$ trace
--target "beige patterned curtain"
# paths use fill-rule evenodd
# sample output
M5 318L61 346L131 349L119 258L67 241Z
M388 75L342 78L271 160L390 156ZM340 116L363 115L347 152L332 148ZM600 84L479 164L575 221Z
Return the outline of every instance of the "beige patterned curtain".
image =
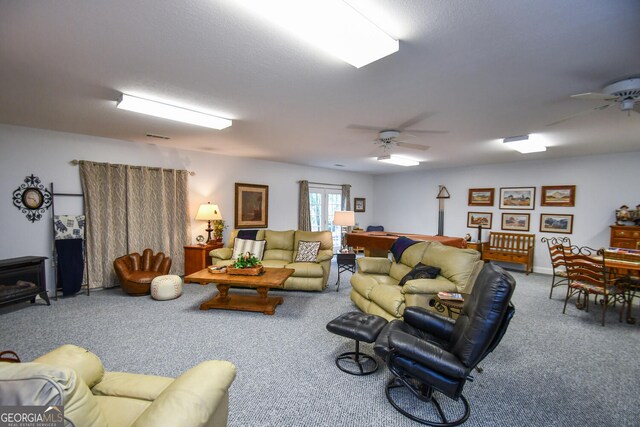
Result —
M342 209L346 211L347 211L351 210L350 195L350 193L351 185L347 184L342 184L341 187L342 196L341 199Z
M309 198L309 183L307 180L299 181L299 206L298 225L298 229L305 231L311 231L310 205Z
M87 226L87 244L88 280L91 287L111 287L118 284L112 262L118 257L128 253L141 252L148 247L155 252L161 251L172 258L172 274L182 275L184 271L183 246L189 242L190 226L188 207L187 171L90 162L81 160L80 167L81 182L84 194Z

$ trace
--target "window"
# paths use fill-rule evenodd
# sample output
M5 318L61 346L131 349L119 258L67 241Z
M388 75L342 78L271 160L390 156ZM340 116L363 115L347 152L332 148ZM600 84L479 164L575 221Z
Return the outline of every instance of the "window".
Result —
M311 226L311 231L318 231L329 230L332 234L334 252L339 251L341 244L341 227L333 225L333 219L335 211L341 210L342 193L340 189L310 186L309 191Z

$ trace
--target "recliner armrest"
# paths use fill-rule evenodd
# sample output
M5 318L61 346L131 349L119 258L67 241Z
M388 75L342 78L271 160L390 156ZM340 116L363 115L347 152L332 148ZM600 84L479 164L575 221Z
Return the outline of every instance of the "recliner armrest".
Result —
M411 306L406 308L403 315L405 323L406 323L420 330L427 332L432 335L445 340L449 340L454 328L455 320L438 314L424 308L416 306Z
M221 260L227 260L231 259L232 253L232 248L220 248L210 251L209 255L213 258L217 258Z
M213 420L216 412L222 409L224 414L223 419L217 425L226 425L226 416L228 407L220 408L221 405L228 406L228 390L236 375L236 368L231 362L216 360L203 362L187 371L173 381L141 415L132 426L135 427L180 426L208 426L214 424Z
M396 354L410 359L430 369L449 377L462 379L468 376L470 369L460 362L459 359L452 354L437 345L401 331L394 331L389 337L389 343L391 351L389 364L392 363L393 355Z

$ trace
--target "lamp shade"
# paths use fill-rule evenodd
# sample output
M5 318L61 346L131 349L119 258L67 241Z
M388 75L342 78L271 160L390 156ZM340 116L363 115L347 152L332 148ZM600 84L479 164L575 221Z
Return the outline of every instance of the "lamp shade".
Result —
M333 224L339 226L355 226L355 215L354 211L336 211L334 214Z
M201 204L196 215L195 220L221 220L222 218L219 208L217 204L212 204L209 202L206 204Z

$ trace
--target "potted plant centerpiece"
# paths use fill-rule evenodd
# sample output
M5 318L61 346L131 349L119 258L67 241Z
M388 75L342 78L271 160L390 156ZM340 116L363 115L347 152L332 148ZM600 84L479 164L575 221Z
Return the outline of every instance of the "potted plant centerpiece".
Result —
M263 267L259 259L252 253L246 252L245 254L238 257L232 266L227 268L227 274L250 275L258 275L262 273Z

